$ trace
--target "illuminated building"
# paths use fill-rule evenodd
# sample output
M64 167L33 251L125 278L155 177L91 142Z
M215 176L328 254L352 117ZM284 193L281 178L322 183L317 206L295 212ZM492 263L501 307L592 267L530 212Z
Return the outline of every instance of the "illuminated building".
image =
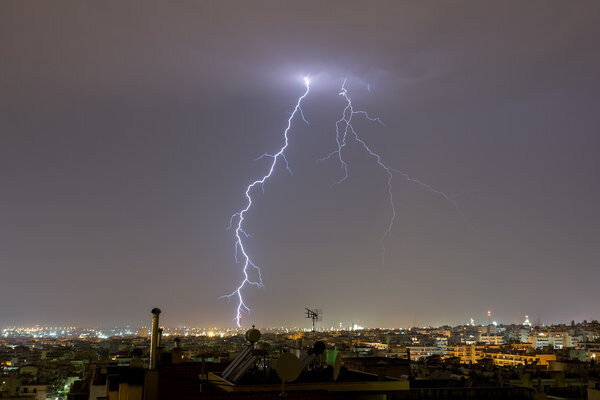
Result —
M436 346L407 346L407 349L410 350L410 356L411 360L416 361L420 360L420 359L428 357L432 355L442 355L444 351Z
M498 353L488 352L483 352L484 358L490 358L493 360L495 365L502 366L512 366L536 364L536 365L547 366L549 365L549 361L556 360L556 354L531 354L527 355L523 354Z
M556 360L556 354L526 353L522 352L514 353L502 352L499 346L493 347L482 345L458 345L447 347L445 358L454 357L459 357L462 363L476 363L481 360L488 358L493 360L495 365L502 366L511 366L535 364L540 365L547 366L549 361Z
M481 335L479 342L492 345L497 345L504 344L505 340L504 341L504 337L505 336L492 334L493 335Z
M471 344L467 345L457 345L447 346L446 351L446 358L451 357L459 357L462 363L475 363L479 360L483 358L483 352L486 346Z

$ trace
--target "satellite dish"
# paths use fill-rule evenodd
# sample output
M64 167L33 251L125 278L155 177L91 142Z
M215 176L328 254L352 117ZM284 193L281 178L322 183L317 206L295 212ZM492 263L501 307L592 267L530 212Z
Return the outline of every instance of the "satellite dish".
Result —
M302 370L300 361L298 357L293 354L288 352L283 354L277 361L275 369L278 375L283 382L292 382L298 378Z
M342 358L340 353L337 353L333 367L333 380L336 381L339 375L342 364Z
M261 332L253 327L253 328L247 331L245 335L246 339L247 340L251 343L253 344L259 341L261 337Z
M325 352L326 348L326 344L322 341L316 341L313 346L313 353L316 354L322 354Z

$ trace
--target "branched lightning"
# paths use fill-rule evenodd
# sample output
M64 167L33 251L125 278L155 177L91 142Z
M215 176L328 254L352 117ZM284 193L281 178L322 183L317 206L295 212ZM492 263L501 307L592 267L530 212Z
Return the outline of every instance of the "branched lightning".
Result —
M270 159L271 163L266 174L248 185L245 191L247 201L245 207L231 216L228 229L235 227L235 239L234 248L235 262L243 264L242 273L242 281L233 292L220 298L236 299L237 305L235 320L239 328L243 314L251 311L244 300L243 291L248 286L262 287L263 283L260 269L249 256L244 245L244 240L252 236L243 229L246 214L251 208L253 203L252 192L259 185L264 193L264 184L273 174L279 160L282 160L287 171L292 174L285 152L289 143L288 135L291 128L293 119L297 115L307 124L308 124L301 107L302 102L308 94L310 89L309 80L305 78L305 91L298 99L287 121L287 125L283 133L284 143L277 153L264 153L255 160ZM370 147L360 136L353 126L352 121L354 116L359 116L371 121L386 126L379 117L372 117L366 111L355 110L346 87L345 79L338 94L343 97L346 103L339 120L335 124L337 148L319 161L337 158L344 175L332 185L342 184L349 177L348 166L343 153L348 144L348 140L354 140L368 155L372 157L387 176L386 185L391 214L388 224L381 238L382 256L382 262L385 262L385 241L390 234L396 218L396 213L392 182L394 174L399 174L409 182L414 183L443 198L452 204L458 210L456 202L448 195L398 169L392 168L385 163L381 155L374 151ZM366 88L370 93L370 85Z
M245 191L247 202L245 208L231 215L229 228L233 227L234 221L238 220L235 231L235 262L243 264L243 279L236 289L228 295L222 296L222 298L236 298L238 302L235 320L239 328L241 325L241 320L243 312L249 312L250 308L244 303L243 292L244 288L250 285L258 287L263 287L261 271L259 267L255 264L249 256L244 245L243 238L247 238L251 236L243 230L243 224L245 219L245 215L250 209L253 203L251 193L255 186L260 185L263 192L265 183L272 175L277 164L280 159L284 161L286 168L291 175L292 172L284 153L289 144L288 135L295 115L299 114L303 121L308 124L301 108L301 102L308 95L310 88L309 79L305 77L305 91L303 95L299 97L294 108L287 121L287 125L283 133L284 139L284 144L276 154L265 153L256 159L270 158L272 161L267 173L265 175L249 184ZM250 271L254 271L256 278L250 278Z
M424 188L434 193L439 195L449 202L456 208L457 203L444 193L402 171L389 167L383 160L380 154L373 151L359 135L352 125L352 120L355 115L359 115L371 121L384 125L383 121L378 117L372 117L365 111L354 109L351 99L346 88L346 80L344 80L339 95L345 99L346 105L343 111L340 119L336 121L336 138L337 148L319 161L328 160L335 156L338 160L343 171L343 175L334 185L344 182L348 177L348 165L343 156L343 150L348 144L347 140L349 135L372 157L376 160L377 164L380 166L387 176L386 182L389 202L391 210L391 215L385 231L381 237L382 257L382 262L385 263L385 240L391 232L393 226L396 218L396 213L393 193L392 180L395 173L399 174L404 177L407 181L415 183ZM368 88L370 93L370 84Z

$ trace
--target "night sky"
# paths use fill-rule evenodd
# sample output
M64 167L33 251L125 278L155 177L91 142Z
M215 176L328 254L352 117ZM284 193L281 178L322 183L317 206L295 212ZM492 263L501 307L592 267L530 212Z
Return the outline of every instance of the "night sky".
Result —
M403 327L487 321L488 308L499 322L522 322L526 313L532 321L552 322L600 318L600 211L600 2L436 2L188 1L158 2L108 1L0 2L0 326L41 323L98 326L149 323L151 307L161 307L164 325L234 326L235 304L218 298L234 289L242 273L234 261L234 232L226 230L230 215L243 207L245 186L264 173L269 161L254 158L279 149L288 116L304 88L303 76L311 76L311 91L302 108L310 126L294 119L287 156L293 177L280 165L263 193L255 191L255 205L247 217L247 249L263 270L264 288L246 291L252 313L242 319L245 326L308 326L303 307L322 307L326 326L359 322L367 326ZM390 217L385 174L357 145L348 146L349 180L332 187L343 173L336 161L315 162L335 148L335 123L346 103L338 94L344 77L355 106L381 117L386 126L358 119L354 126L387 163L449 195L458 206L396 174L394 180L397 220L388 239L385 264L381 262L380 240Z

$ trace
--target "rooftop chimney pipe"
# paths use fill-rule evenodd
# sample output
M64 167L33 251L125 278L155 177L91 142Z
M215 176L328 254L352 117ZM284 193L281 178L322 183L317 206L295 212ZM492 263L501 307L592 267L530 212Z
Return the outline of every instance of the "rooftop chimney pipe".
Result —
M151 334L150 357L150 369L155 370L157 367L158 355L159 335L159 315L162 311L158 308L152 308L152 327Z

